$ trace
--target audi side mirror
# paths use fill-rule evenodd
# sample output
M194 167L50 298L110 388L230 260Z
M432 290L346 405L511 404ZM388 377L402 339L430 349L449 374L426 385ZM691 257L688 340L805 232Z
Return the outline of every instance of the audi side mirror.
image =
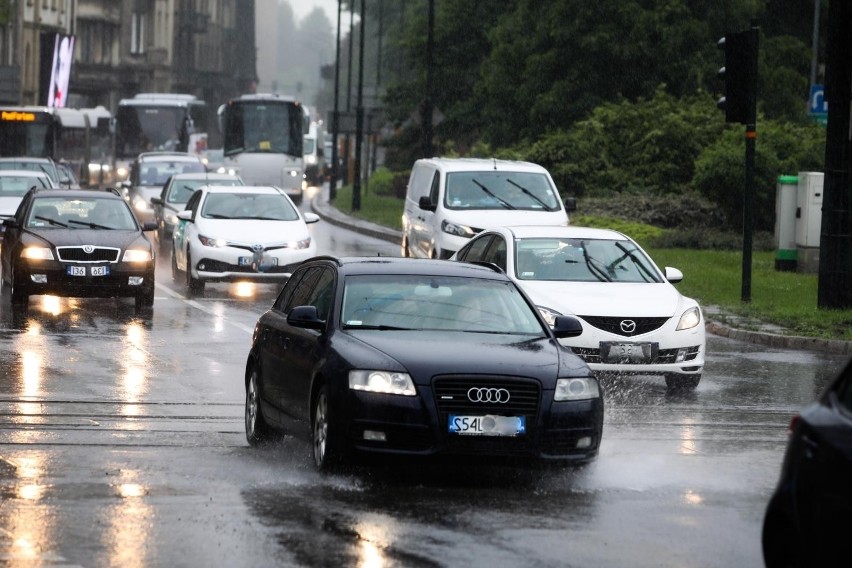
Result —
M582 334L582 325L577 318L570 316L556 316L553 327L552 327L554 334L558 339L575 337Z

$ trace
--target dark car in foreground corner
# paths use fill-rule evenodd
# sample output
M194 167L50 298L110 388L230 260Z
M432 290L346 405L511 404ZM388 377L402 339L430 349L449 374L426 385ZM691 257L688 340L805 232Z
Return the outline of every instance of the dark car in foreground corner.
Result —
M153 230L153 226L143 227L138 224L126 202L117 193L92 190L32 189L23 198L13 218L5 220L0 262L2 269L2 286L9 287L12 305L26 305L30 295L49 294L72 297L134 297L137 309L150 307L153 303L155 262L151 243L143 234L143 230Z
M595 457L599 448L604 410L600 385L587 365L556 339L582 333L578 319L567 316L557 317L551 330L521 289L496 267L442 261L395 258L346 258L316 257L299 265L269 310L257 321L245 369L245 423L248 442L253 446L273 436L275 429L311 436L315 466L321 470L333 469L357 454L496 456L583 463Z
M847 545L852 528L852 361L850 361L827 388L818 400L792 419L789 430L790 436L781 471L780 480L767 508L764 520L762 541L764 558L767 568L786 567L846 567L852 565L852 553Z

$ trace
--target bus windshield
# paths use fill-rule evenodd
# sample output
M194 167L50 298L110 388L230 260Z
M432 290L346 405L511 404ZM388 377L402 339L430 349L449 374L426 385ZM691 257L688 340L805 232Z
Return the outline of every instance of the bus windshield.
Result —
M53 116L47 113L25 110L3 109L0 113L0 156L10 156L53 157Z
M203 153L206 149L206 133L204 138L205 148L196 148L192 140L207 131L206 107L202 102L185 105L165 105L152 103L145 104L119 105L116 115L116 153L118 158L134 158L140 153L151 151L175 151L195 153Z
M224 138L223 147L225 155L232 155L243 152L268 153L278 153L302 157L303 136L302 127L303 112L299 105L292 102L260 101L234 101L228 107L224 127Z

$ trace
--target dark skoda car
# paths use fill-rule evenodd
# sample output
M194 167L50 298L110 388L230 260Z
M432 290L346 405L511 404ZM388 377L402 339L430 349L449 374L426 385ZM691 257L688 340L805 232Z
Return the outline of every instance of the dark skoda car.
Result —
M142 232L155 228L139 226L128 205L117 193L91 190L32 189L24 196L13 218L5 220L1 253L2 285L10 288L12 305L26 305L30 295L47 294L74 297L134 297L137 309L153 305L155 264L151 244Z
M602 432L603 404L600 386L586 364L556 340L583 332L577 319L558 316L552 331L522 291L497 267L439 261L392 258L345 258L317 257L303 263L291 277L272 306L257 322L246 368L246 435L252 446L272 436L275 428L312 436L314 462L321 471L335 467L356 453L471 455L519 457L582 463L597 455Z
M847 567L852 565L852 554L848 545L852 524L852 361L850 361L816 402L807 407L790 421L790 436L777 487L768 505L764 520L762 541L764 557L767 568L786 567Z

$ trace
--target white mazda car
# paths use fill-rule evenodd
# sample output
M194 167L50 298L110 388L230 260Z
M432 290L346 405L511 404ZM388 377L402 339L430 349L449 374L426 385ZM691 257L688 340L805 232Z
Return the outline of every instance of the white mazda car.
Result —
M209 185L198 189L187 202L186 209L177 214L178 222L173 234L172 276L175 281L184 280L190 294L202 293L206 282L232 282L236 281L285 282L295 266L316 254L316 246L307 225L319 221L317 214L300 212L282 189L270 186L225 186Z
M454 256L452 260L495 263L523 288L549 323L558 315L573 315L583 322L583 334L561 341L586 361L593 370L602 373L663 376L669 389L695 388L700 380L705 358L705 323L698 302L680 294L672 284L682 280L684 274L670 266L661 271L637 243L622 233L610 230L578 227L518 226L485 231L473 239Z

